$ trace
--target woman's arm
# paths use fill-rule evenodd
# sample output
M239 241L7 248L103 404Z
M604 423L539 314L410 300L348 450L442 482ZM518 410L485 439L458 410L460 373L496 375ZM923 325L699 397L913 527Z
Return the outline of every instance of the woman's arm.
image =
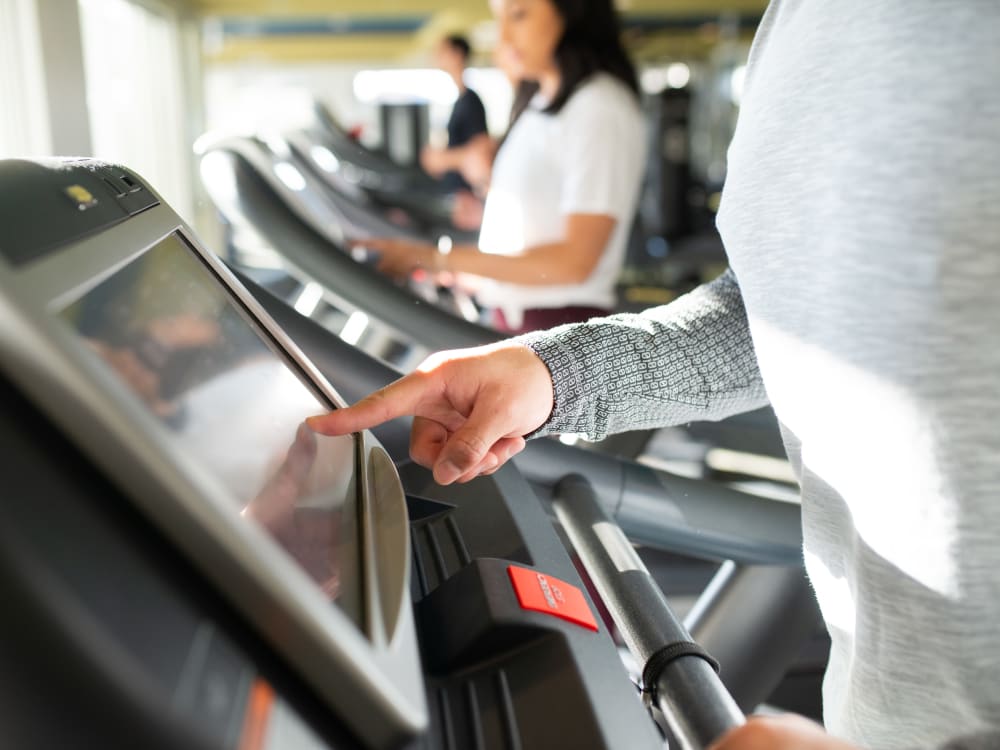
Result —
M593 273L616 225L616 219L611 216L591 214L571 214L566 217L563 241L530 247L517 257L483 253L474 246L456 246L447 254L441 254L435 246L398 240L365 240L364 246L381 254L379 269L390 274L403 275L418 267L430 270L470 274L521 285L558 285L582 283Z
M462 145L449 148L441 148L425 147L420 154L421 167L431 175L438 177L449 171L459 172L469 184L479 187L483 187L488 184L492 165L497 149L497 142L485 132L474 137Z

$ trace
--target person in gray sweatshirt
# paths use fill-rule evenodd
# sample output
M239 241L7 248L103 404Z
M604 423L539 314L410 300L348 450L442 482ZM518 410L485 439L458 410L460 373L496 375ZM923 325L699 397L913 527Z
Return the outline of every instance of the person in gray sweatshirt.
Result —
M788 454L801 485L804 560L833 643L824 684L824 730L802 719L781 717L751 721L716 745L722 750L1000 748L1000 4L983 0L844 0L773 0L763 19L749 57L744 95L718 222L732 267L721 277L667 306L532 334L486 348L434 355L414 373L349 408L312 421L320 432L348 432L406 413L415 415L412 454L444 484L492 471L524 446L524 436L570 431L598 439L609 433L720 418L771 403L779 419Z

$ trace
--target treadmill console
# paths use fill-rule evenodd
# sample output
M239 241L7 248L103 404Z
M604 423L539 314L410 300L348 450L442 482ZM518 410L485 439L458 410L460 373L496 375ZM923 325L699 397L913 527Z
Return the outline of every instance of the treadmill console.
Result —
M513 467L461 487L438 487L426 471L400 460L400 469L370 433L325 438L307 429L305 417L344 405L337 391L228 270L139 176L122 167L90 161L0 161L0 448L10 459L8 496L0 506L0 581L13 604L0 641L0 700L10 693L29 737L46 725L48 692L84 723L107 725L116 744L218 748L655 748L662 744L621 664L616 647L538 499Z

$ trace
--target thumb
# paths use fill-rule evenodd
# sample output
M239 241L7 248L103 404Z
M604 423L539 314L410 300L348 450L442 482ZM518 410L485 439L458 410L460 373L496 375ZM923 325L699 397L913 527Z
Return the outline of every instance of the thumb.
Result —
M416 373L404 377L362 399L351 407L336 409L328 414L309 417L305 421L314 432L326 435L343 435L367 429L404 415L413 415L430 387L426 378Z

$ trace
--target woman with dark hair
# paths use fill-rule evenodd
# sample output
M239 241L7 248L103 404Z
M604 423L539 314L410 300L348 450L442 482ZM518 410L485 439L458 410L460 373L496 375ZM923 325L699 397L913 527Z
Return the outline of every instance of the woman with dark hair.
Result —
M416 268L482 277L476 296L482 305L494 309L494 324L506 331L531 330L605 314L615 306L614 286L624 255L641 183L645 141L635 73L620 42L618 24L610 0L494 0L491 6L499 26L499 41L508 57L509 71L521 84L520 94L528 103L505 136L494 162L478 247L461 246L442 253L438 247L393 240L369 240L363 244L381 254L381 267L389 273L404 274Z

